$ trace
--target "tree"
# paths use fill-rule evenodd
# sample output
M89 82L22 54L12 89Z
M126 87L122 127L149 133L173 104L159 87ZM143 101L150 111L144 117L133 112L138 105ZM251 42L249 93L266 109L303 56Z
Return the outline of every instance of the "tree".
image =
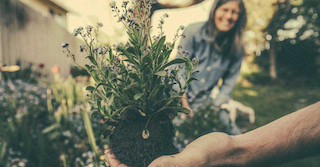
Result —
M191 0L187 1L189 0L182 2L184 3L179 3L175 2L178 0L167 0L164 2L160 2L158 1L160 0L156 1L156 3L152 5L152 8L151 12L153 13L157 10L166 9L170 9L179 8L188 7L193 5L198 4L204 1L205 0Z
M289 42L296 47L303 42L307 41L311 41L311 45L315 47L310 47L310 49L315 49L319 48L320 44L319 36L320 28L320 4L318 0L278 0L278 2L274 4L275 12L268 26L265 30L267 33L266 38L269 42L271 47L269 52L270 60L270 74L273 79L277 79L277 67L278 67L276 63L278 58L277 54L280 48L284 42ZM317 53L314 53L314 56L317 56ZM316 61L313 62L316 63Z

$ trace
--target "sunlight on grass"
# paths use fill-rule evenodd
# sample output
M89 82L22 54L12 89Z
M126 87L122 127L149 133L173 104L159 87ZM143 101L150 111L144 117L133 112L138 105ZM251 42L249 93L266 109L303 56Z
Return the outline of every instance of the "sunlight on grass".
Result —
M246 94L250 96L254 96L254 97L258 96L258 92L252 90L248 90L244 92Z
M255 126L260 127L279 118L292 112L296 111L314 103L320 100L320 94L315 92L320 92L320 88L297 87L293 87L273 85L254 85L248 88L242 86L240 83L235 89L233 93L233 99L251 107L255 110L256 118ZM305 166L312 167L316 167L320 166L320 156L316 157L300 160L295 161L281 165L281 167L300 167Z

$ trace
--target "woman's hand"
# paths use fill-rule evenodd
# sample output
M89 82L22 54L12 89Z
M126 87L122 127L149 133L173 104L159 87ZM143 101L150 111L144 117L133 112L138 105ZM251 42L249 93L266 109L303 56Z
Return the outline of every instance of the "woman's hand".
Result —
M188 102L188 100L186 94L184 93L181 100L182 107L186 108L190 110L189 116L192 117L194 116L194 112L191 108Z
M111 167L128 167L127 165L123 164L118 160L116 158L113 153L112 153L110 149L106 149L108 150L105 150L105 158L107 162L110 166Z

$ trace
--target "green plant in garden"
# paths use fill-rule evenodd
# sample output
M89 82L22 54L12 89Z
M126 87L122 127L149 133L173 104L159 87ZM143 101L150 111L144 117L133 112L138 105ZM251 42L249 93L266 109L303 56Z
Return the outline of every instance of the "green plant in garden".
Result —
M219 122L219 110L213 105L211 101L210 101L203 104L197 108L197 112L195 112L193 117L191 118L193 119L176 119L175 122L176 128L178 133L177 134L175 142L179 150L181 150L185 148L189 143L206 134L213 132L225 132L227 127Z
M73 94L85 96L85 87L70 78L68 80L54 83L49 83L61 89L57 98L55 97L55 93L52 93L46 84L31 84L23 80L17 79L10 81L0 81L0 161L0 166L8 167L17 166L46 166L50 167L63 166L88 166L93 164L96 166L103 166L104 162L98 159L103 152L102 148L96 147L90 148L94 140L99 145L103 145L103 141L98 138L95 140L92 133L87 133L87 131L96 132L97 135L105 128L99 124L98 119L94 119L90 122L88 109L82 107L84 98L71 98L76 100L72 101L73 105L62 104L58 99L63 99L65 94ZM70 89L73 87L80 89Z
M129 1L124 1L121 8L117 7L115 1L110 4L112 10L126 28L130 40L125 44L121 44L110 47L100 46L94 36L102 24L98 23L96 29L89 25L85 29L81 27L74 30L74 36L80 35L83 38L85 45L80 46L80 51L86 52L91 63L84 66L95 81L95 86L87 86L86 90L90 91L90 103L92 107L92 112L102 115L106 124L110 126L105 135L111 134L110 138L111 142L110 146L116 156L123 162L131 166L146 166L154 158L167 152L162 150L157 151L155 147L161 147L160 144L166 144L165 140L161 141L153 141L159 136L168 138L169 143L171 142L173 129L171 119L179 112L187 113L190 111L180 105L180 100L188 84L196 78L191 77L198 62L196 59L191 61L185 57L176 58L169 61L169 57L176 41L181 36L185 36L181 33L182 27L179 28L172 43L166 42L166 38L162 32L163 19L169 15L164 15L159 24L160 33L157 36L151 37L150 10L153 2L149 0L134 0L131 5L135 8L129 8ZM75 60L75 56L70 51L66 42L62 46L69 57ZM125 153L132 146L137 144L141 145L141 148L135 147L131 153ZM129 138L133 141L128 141L129 145L123 146L125 138ZM152 124L161 124L157 127L166 125L156 130ZM185 68L185 77L180 71ZM151 153L152 148L157 153ZM130 132L134 137L130 138Z
M66 143L73 143L72 139L73 140L79 140L76 138L71 137L76 136L73 129L77 126L84 126L85 130L87 134L89 143L92 151L94 152L92 162L95 166L99 166L99 156L100 154L96 144L96 139L93 130L92 124L89 118L88 109L89 108L82 104L86 104L85 91L85 86L82 84L77 82L74 78L70 77L66 80L60 77L59 73L54 73L54 81L50 85L50 89L47 90L47 94L53 94L55 101L61 105L58 108L54 113L55 123L43 130L43 134L48 134L52 140L64 140L64 144L59 145L57 141L57 146L62 148L61 158L64 166L67 166L67 161L70 157L68 149L62 149ZM76 121L73 122L75 113L80 116L81 115L83 122L75 125ZM48 102L48 109L50 112L51 105L50 107ZM95 121L97 124L97 118Z

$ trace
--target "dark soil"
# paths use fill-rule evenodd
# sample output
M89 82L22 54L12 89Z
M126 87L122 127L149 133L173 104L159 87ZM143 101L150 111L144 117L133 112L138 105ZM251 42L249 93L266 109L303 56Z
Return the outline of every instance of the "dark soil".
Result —
M133 120L129 121L128 120L120 122L110 137L110 148L119 161L131 167L146 167L155 159L160 156L174 154L178 153L178 150L173 146L174 128L172 122L165 113L152 118L148 124L147 128L150 134L149 138L145 139L142 136L142 132L147 122L147 118L140 116Z

